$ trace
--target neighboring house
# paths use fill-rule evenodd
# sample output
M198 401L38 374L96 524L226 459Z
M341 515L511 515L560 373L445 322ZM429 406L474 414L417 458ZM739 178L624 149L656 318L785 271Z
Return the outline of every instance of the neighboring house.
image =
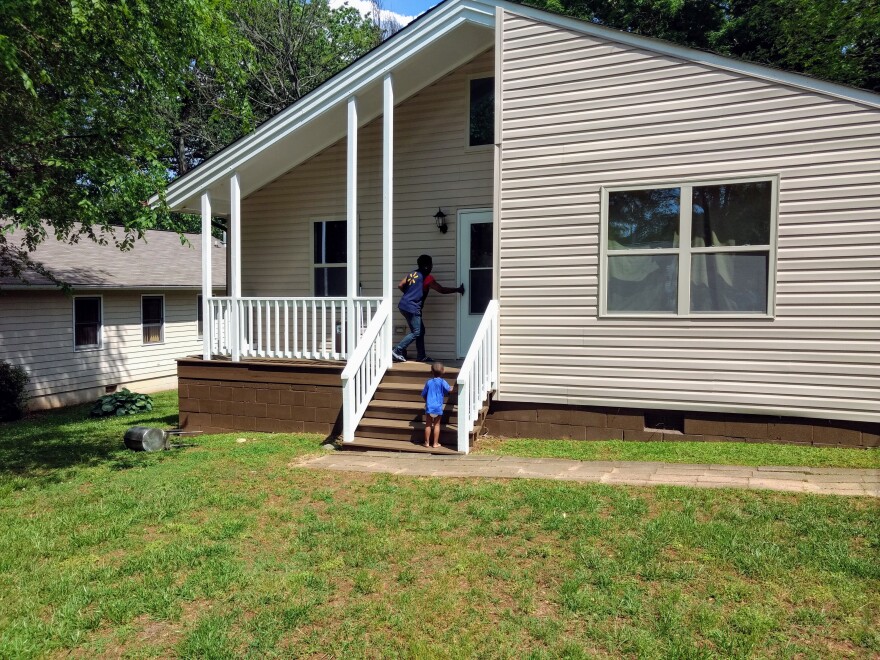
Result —
M175 359L197 352L201 344L201 244L199 235L187 235L190 244L182 244L178 233L152 230L125 253L112 244L102 246L86 238L72 245L50 238L40 244L31 257L72 288L72 295L65 295L54 282L33 272L24 273L29 285L11 277L0 279L0 359L26 368L30 379L30 409L41 409L88 401L123 387L148 393L177 387ZM213 281L217 294L225 291L225 247L215 240ZM15 231L8 238L12 244L18 243L22 236Z
M447 0L265 124L171 184L166 195L172 209L230 218L230 297L211 299L212 321L202 357L180 362L181 423L191 429L339 432L353 446L387 446L419 436L419 370L389 364L390 345L403 334L395 284L423 252L433 254L437 279L448 286L464 281L467 296L431 296L425 314L430 354L451 361L463 358L456 406L450 406L446 440L464 452L484 419L492 432L530 437L723 439L734 438L864 446L880 444L880 95L659 41L499 0ZM449 231L437 231L439 208Z

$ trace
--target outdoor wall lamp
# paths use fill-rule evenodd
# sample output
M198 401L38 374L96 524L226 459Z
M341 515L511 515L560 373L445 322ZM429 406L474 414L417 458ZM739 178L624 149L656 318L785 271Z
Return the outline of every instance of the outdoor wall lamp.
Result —
M439 207L437 213L433 216L435 220L436 225L442 234L444 234L448 231L448 227L446 223L446 214Z

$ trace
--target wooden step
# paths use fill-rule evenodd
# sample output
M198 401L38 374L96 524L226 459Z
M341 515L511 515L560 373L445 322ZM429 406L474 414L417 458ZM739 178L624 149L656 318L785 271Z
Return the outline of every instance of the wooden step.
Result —
M413 384L394 382L388 383L384 379L378 386L373 400L384 400L412 402L421 402L424 406L424 401L420 395L425 383ZM447 396L446 400L447 404L457 402L457 393L454 391Z
M357 435L351 443L342 443L341 446L344 449L365 450L374 449L390 451L397 451L449 455L461 455L454 447L448 444L437 448L424 447L421 442L380 439L379 438L357 437Z
M426 379L431 376L431 364L409 361L404 363L394 363L386 373L409 376L416 378L422 377ZM461 370L456 367L445 365L444 379L455 380Z
M356 435L360 437L380 438L384 439L423 442L425 425L423 421L411 421L388 419L371 419L363 418L356 430ZM447 424L441 424L440 435L441 442L456 444L458 430L456 426Z
M409 420L413 421L424 420L425 410L425 401L403 401L387 399L374 399L370 402L363 418L384 419ZM442 422L455 424L457 420L457 405L448 402L444 407Z

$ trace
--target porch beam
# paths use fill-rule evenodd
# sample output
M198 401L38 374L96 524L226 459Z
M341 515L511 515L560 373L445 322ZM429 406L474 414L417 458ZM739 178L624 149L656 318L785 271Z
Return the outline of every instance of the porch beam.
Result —
M202 298L203 360L210 360L212 356L212 335L213 325L211 317L210 299L213 293L212 270L212 213L210 195L206 190L201 197L201 238L202 264Z
M347 351L350 356L354 352L357 340L357 323L355 319L355 307L353 298L358 295L358 228L357 183L358 109L357 97L351 96L348 101L347 144L347 312Z
M390 300L393 294L393 182L394 94L392 74L387 73L383 81L383 227L382 231L383 299ZM387 333L386 345L382 349L386 354L388 364L391 364L390 355L393 343L393 333Z
M236 171L230 178L230 208L229 231L230 253L230 294L232 305L231 358L234 363L240 361L241 351L240 347L242 331L240 320L239 300L241 296L241 235L240 182L239 175Z

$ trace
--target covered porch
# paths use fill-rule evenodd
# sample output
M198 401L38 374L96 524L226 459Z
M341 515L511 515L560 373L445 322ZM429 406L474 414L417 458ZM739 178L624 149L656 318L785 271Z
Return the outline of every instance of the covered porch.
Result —
M340 97L286 139L294 154L270 145L196 189L191 187L181 208L198 198L205 241L209 238L213 217L225 217L229 247L229 295L217 297L203 291L203 350L198 362L181 362L180 377L187 389L200 386L184 374L196 369L218 383L196 392L225 395L224 374L247 380L276 377L279 370L298 380L315 373L310 362L327 365L320 378L337 378L341 403L340 430L346 443L354 443L358 426L391 366L391 349L407 330L396 308L398 279L414 267L419 252L433 253L440 283L453 288L461 281L480 298L474 301L433 294L428 318L430 355L467 367L455 375L469 416L477 417L489 390L495 386L497 306L490 308L493 285L493 215L494 145L469 150L464 143L468 80L493 73L492 31L470 24L461 26L471 50L441 56L432 46L434 84L424 78L428 60L405 61ZM201 407L214 410L222 405L187 402L193 423L206 423ZM344 234L344 251L321 248L331 231ZM432 216L439 210L446 212L449 232L439 232ZM455 449L467 452L470 429L464 423ZM460 259L472 252L479 256L472 261ZM253 415L231 415L245 420Z

